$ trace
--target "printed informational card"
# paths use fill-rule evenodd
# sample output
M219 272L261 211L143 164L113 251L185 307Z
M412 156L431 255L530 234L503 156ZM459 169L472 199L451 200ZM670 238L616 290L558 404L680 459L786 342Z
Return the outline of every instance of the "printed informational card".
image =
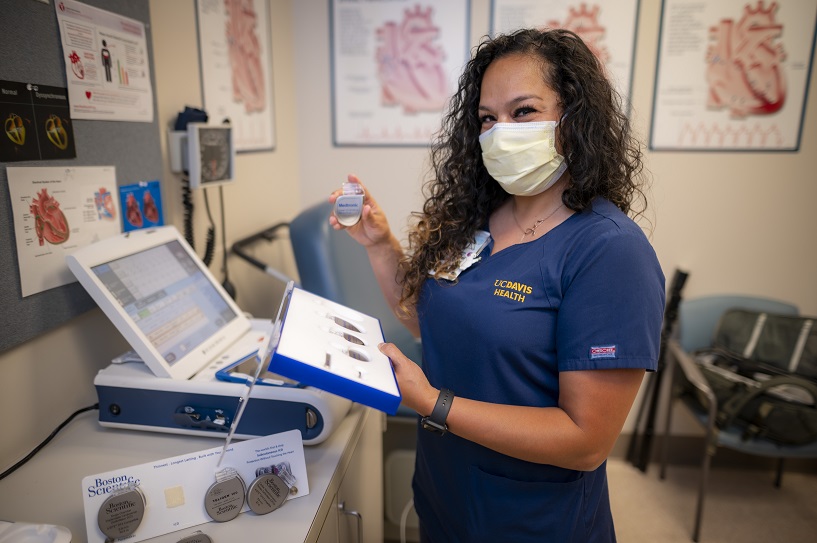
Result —
M223 461L219 464L223 446L85 477L82 482L86 526L89 543L104 543L111 533L125 534L130 543L136 542L212 521L212 503L218 501L219 497L213 498L210 489L216 481L216 474L225 468L235 470L243 485L243 493L252 488L254 480L276 473L288 488L281 489L288 500L310 494L301 435L297 429L276 434L233 444L227 450ZM249 500L243 499L240 512L250 511ZM278 515L286 515L286 503L278 504L284 510ZM242 484L236 483L237 491L242 493ZM225 494L225 502L234 497Z
M119 187L120 200L124 209L122 214L123 232L164 225L160 184L158 180L146 182L141 182Z
M63 167L7 167L7 173L20 273L21 292L23 297L77 281L65 263L65 257L80 247L121 232L120 211L115 168L111 166Z
M76 157L75 143L66 88L27 83L0 80L0 117L3 121L6 138L0 138L0 162L13 162L31 160L44 160L71 159Z
M61 0L54 3L62 46L72 119L148 122L153 122L153 96L145 25L140 21L126 17L73 0Z

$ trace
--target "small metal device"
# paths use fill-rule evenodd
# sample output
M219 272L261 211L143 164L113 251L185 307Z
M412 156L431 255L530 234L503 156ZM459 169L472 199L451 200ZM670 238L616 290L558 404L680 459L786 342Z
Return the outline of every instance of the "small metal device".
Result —
M337 197L334 206L334 214L340 224L347 227L355 225L360 219L363 207L364 193L362 188L359 183L350 183L348 182L343 184L343 194Z
M117 539L124 538L134 534L144 518L146 503L144 495L138 487L133 485L129 485L112 493L103 503L98 512L98 526L106 537L106 541L113 541Z
M209 487L204 499L205 510L212 519L218 522L224 522L232 520L238 516L244 506L246 489L243 481L238 473L233 468L225 468L216 473L216 482Z
M250 485L247 495L247 501L250 508L253 512L260 515L267 514L279 508L286 500L289 494L290 489L283 479L274 473L266 473L256 478Z
M211 538L207 535L201 532L197 532L182 539L176 543L213 543Z

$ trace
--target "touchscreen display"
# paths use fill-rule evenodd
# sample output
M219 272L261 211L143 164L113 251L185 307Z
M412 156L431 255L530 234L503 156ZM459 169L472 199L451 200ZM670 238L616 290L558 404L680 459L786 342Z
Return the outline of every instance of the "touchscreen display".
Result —
M235 318L236 314L177 240L144 251L93 267L93 271L129 316L133 323L147 338L168 364L172 364L206 340Z

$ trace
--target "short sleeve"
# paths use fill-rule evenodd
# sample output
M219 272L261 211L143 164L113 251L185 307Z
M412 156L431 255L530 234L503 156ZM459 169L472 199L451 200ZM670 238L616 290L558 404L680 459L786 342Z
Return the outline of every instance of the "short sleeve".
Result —
M562 288L562 297L557 320L557 354L559 371L623 368L656 370L665 302L664 277L654 251L643 232L634 224L632 228L615 228L584 237L588 241L570 255L565 265Z

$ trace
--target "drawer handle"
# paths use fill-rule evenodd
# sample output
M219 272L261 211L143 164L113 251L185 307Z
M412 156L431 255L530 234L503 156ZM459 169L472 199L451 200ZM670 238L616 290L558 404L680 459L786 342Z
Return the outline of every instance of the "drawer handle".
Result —
M356 517L357 523L357 539L358 543L362 543L362 516L359 512L352 510L348 510L345 501L339 503L338 508L341 513L347 515Z

